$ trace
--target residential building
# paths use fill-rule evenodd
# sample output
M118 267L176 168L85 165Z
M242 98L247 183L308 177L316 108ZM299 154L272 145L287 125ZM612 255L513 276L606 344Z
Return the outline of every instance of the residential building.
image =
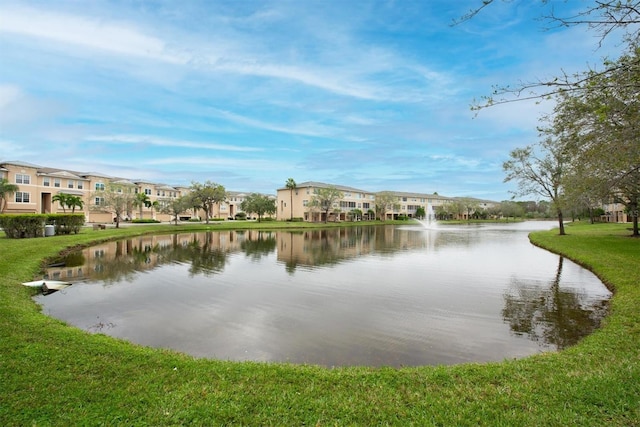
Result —
M351 187L339 185L334 185L318 182L309 181L297 184L295 189L281 188L277 190L277 205L276 220L284 220L295 218L301 218L305 221L315 222L334 221L345 221L352 210L359 209L365 216L369 210L375 210L375 193L369 192ZM336 201L327 214L312 205L313 198L319 189L334 187L344 195L341 199Z
M4 213L66 213L70 209L53 200L57 194L66 194L80 197L84 204L83 208L74 212L84 212L87 222L102 223L111 222L115 219L111 213L100 208L101 199L98 193L110 189L120 192L143 193L147 195L150 203L142 207L142 211L132 205L121 220L128 220L138 218L142 212L142 218L152 218L162 221L169 221L171 216L160 212L161 205L166 201L180 196L182 191L168 185L108 176L103 174L92 172L81 172L41 166L19 161L0 162L0 178L4 178L18 186L19 190L8 198Z

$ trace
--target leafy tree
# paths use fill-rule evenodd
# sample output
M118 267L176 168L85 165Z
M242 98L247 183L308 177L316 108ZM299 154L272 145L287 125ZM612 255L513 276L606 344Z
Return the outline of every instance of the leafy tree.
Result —
M286 184L286 189L287 187L290 191L290 214L291 214L290 218L292 221L293 217L293 190L297 188L297 184L293 178L288 178Z
M471 198L462 198L456 199L461 213L466 214L467 220L470 220L473 212L476 212L479 208L479 203L475 200Z
M398 202L397 197L390 192L381 192L376 195L375 201L376 213L383 222L386 218L386 213L391 210L392 211L396 210L400 208L400 204Z
M565 93L559 96L552 125L547 132L560 137L566 151L573 154L569 189L573 190L572 199L587 204L591 209L594 200L611 199L626 206L633 220L633 235L638 237L638 205L640 201L640 144L638 136L640 132L640 47L636 46L616 61L612 71L595 75L582 91L574 93Z
M258 215L258 222L261 222L262 217L266 214L274 214L276 211L276 204L274 199L268 196L263 195L255 193L252 193L241 202L240 206L243 211L250 213L254 213Z
M417 218L424 219L426 216L426 212L424 208L425 207L419 206L416 210L415 215Z
M451 203L446 203L435 208L435 212L436 218L442 220L446 220L450 219L453 212L452 207L453 209L453 204Z
M192 204L199 207L204 210L206 223L208 224L212 214L214 205L222 203L226 200L226 191L224 186L207 180L204 184L201 184L193 181L191 187Z
M187 196L184 196L173 199L166 200L161 203L161 212L163 213L170 214L175 222L177 226L178 222L179 215L183 213L192 207L191 199Z
M2 213L6 206L8 197L20 190L19 189L19 186L15 184L10 183L7 179L1 177L0 182L0 213Z
M332 186L324 188L319 188L316 190L309 203L309 207L320 209L324 214L324 222L326 223L328 219L328 215L333 206L336 202L344 197L344 194L336 188Z
M128 212L130 208L136 200L136 196L133 192L133 187L117 184L109 184L105 190L94 192L94 197L100 202L92 207L93 210L105 212L110 212L114 215L116 223L116 228L119 228L120 219L122 215Z
M354 209L349 212L349 215L352 221L356 221L363 218L363 213L361 209Z
M508 182L514 180L518 182L518 189L513 192L514 196L519 196L531 194L536 194L549 199L553 202L557 216L560 236L565 234L563 217L564 193L563 180L565 176L568 160L566 155L554 140L548 138L543 140L535 146L529 146L513 150L510 154L510 160L503 163L503 168L507 175L504 181Z
M523 207L519 203L512 201L502 201L499 206L499 210L502 216L506 218L513 217L514 220L518 217L524 216L525 211Z

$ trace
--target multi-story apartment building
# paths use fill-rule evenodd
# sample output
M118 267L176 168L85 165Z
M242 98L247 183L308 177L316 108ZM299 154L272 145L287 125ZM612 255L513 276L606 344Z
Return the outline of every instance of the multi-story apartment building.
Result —
M16 161L0 162L0 178L7 179L9 183L16 184L18 189L6 202L4 213L62 213L70 210L54 200L57 194L64 194L78 196L83 202L83 207L75 211L84 213L88 222L112 222L114 218L111 212L100 209L100 201L99 192L115 187L118 192L145 193L151 203L147 206L142 205L142 210L132 206L122 219L148 218L154 218L161 221L170 221L170 215L161 213L158 205L152 202L163 202L180 196L183 192L175 187L143 181L134 181L92 172L80 172L40 166L28 163Z
M383 216L387 219L395 219L400 216L415 217L418 209L422 207L427 215L433 215L437 207L447 203L452 199L434 194L413 193L390 191L376 193L340 185L334 185L318 182L304 182L296 185L294 190L284 187L277 190L277 220L284 220L292 218L302 218L306 221L325 221L344 220L348 219L350 212L356 209L361 211L365 219ZM318 189L331 187L338 189L343 195L342 199L336 201L328 214L329 218L325 218L325 213L312 206L312 200ZM391 194L395 201L388 211L382 214L376 212L376 195L383 193Z
M451 198L440 196L436 194L415 193L391 191L385 191L397 199L395 206L385 213L386 219L396 219L400 216L405 216L411 218L416 217L416 213L419 208L423 209L427 217L434 217L437 207L442 206L450 202Z
M632 217L628 213L625 206L620 203L609 203L601 205L604 213L601 217L601 221L606 222L632 222Z
M359 209L366 215L369 210L375 210L375 193L350 187L339 185L334 185L318 182L308 181L296 185L296 188L291 190L285 187L277 190L277 205L276 220L286 220L292 218L301 218L305 221L318 222L340 220L345 220L351 211L355 209ZM312 199L319 189L332 187L340 191L343 195L342 199L336 201L328 213L328 218L326 218L327 214L312 206Z
M141 206L133 206L121 215L121 220L146 219L155 219L161 221L171 221L171 214L161 212L163 205L171 200L187 194L191 191L187 186L173 186L141 180L132 180L125 178L115 177L93 172L80 172L41 166L18 161L0 162L0 177L18 186L19 190L9 197L3 213L62 213L70 210L54 200L56 194L65 194L79 196L83 202L83 208L75 211L84 213L88 223L109 223L114 221L113 214L109 211L100 209L102 201L99 193L111 189L116 192L127 192L135 195L144 194L148 199L148 203ZM229 191L225 202L214 205L210 218L231 219L242 211L241 205L248 193ZM195 218L204 218L204 212L190 209L180 216L181 221Z

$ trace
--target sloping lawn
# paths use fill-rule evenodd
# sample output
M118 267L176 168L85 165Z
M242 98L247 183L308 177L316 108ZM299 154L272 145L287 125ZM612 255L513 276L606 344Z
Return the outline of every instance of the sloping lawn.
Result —
M615 292L609 316L601 329L569 350L499 363L396 369L350 368L328 369L320 367L199 360L173 352L146 348L98 334L89 334L41 314L37 305L31 300L34 290L21 286L21 282L34 279L42 259L70 246L144 232L175 231L175 226L142 226L94 231L85 229L78 235L19 240L6 239L0 232L0 424L4 426L45 425L300 425L535 426L640 426L640 239L633 239L624 224L572 224L567 228L568 236L556 236L556 231L533 233L532 242L565 255L593 270ZM206 229L204 225L178 227L179 231ZM281 226L265 223L270 229ZM228 224L211 225L221 229Z

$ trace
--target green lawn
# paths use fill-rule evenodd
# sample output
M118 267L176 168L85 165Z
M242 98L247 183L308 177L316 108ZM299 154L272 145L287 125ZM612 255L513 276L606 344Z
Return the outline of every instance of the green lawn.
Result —
M89 334L43 315L30 297L34 291L19 284L34 278L44 257L51 256L68 246L83 245L98 240L153 231L174 231L177 227L164 225L142 225L96 231L86 228L78 235L19 240L6 239L0 232L0 425L49 425L311 425L524 426L640 426L640 239L632 239L625 224L581 224L567 226L568 236L557 236L555 231L532 234L534 243L566 255L593 270L615 291L610 314L602 328L569 350L499 363L398 369L386 368L350 368L326 369L321 367L200 360L173 352L146 348L101 335ZM236 222L209 225L210 229L259 225ZM310 226L303 224L264 223L267 228ZM180 231L207 228L205 224L177 226Z

